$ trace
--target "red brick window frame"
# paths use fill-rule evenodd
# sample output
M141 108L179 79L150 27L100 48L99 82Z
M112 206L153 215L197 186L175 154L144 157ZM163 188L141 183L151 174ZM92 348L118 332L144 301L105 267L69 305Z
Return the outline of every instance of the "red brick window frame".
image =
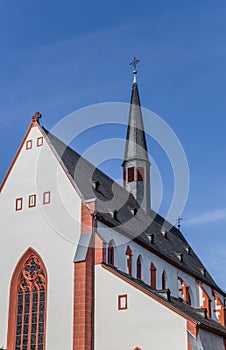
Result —
M38 137L37 140L37 147L39 147L43 145L43 137L41 136L42 137Z
M31 208L36 206L36 194L31 194L33 195L29 195L28 200L28 207Z
M21 196L20 198L16 198L15 210L18 211L22 210L23 206L23 199Z
M26 143L26 150L32 149L32 140L27 140Z
M128 182L133 182L135 178L134 176L134 172L135 168L133 167L129 167L128 170Z
M128 308L128 299L127 294L122 294L124 295L118 295L118 310L127 310Z
M47 191L43 193L43 204L45 205L50 203L51 196L51 192L49 191Z
M136 171L137 173L137 181L139 182L143 182L144 180L144 168L142 167L137 167Z

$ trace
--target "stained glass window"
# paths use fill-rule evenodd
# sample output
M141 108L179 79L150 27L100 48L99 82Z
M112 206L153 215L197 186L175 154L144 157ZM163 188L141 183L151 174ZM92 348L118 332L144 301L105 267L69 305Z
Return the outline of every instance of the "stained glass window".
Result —
M17 283L17 305L15 341L15 350L44 350L45 348L44 344L45 336L45 323L46 301L46 270L38 257L32 253L25 261L20 271Z

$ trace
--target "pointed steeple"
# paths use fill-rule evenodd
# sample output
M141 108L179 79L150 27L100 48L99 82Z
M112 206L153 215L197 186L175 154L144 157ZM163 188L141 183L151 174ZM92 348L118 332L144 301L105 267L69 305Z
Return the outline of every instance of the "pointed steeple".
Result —
M132 86L132 92L131 97L129 117L127 133L125 150L124 157L124 161L130 160L134 159L145 160L149 163L149 157L148 157L146 141L145 135L142 115L140 101L138 88L138 84L135 82Z
M133 75L134 73L134 81L132 86L132 90L128 125L125 149L123 165L124 171L124 187L135 196L138 202L148 214L150 210L150 163L148 154L142 114L139 95L138 86L136 79L137 72L134 68ZM136 68L138 60L134 58L132 65Z

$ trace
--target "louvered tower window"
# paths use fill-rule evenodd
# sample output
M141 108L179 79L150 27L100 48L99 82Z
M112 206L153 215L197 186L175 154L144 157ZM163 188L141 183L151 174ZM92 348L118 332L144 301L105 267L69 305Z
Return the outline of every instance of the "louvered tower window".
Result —
M133 182L134 180L134 167L129 167L128 170L128 182Z
M143 167L139 167L135 170L137 170L137 181L139 182L143 182L144 180L144 168Z

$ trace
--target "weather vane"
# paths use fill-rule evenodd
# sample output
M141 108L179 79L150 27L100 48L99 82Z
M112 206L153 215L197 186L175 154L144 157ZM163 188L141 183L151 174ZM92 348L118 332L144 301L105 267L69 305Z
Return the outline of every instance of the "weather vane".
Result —
M137 64L141 61L135 57L134 58L130 64L130 65L134 67L133 73L134 75L134 84L136 81L136 76L137 72L136 68Z

